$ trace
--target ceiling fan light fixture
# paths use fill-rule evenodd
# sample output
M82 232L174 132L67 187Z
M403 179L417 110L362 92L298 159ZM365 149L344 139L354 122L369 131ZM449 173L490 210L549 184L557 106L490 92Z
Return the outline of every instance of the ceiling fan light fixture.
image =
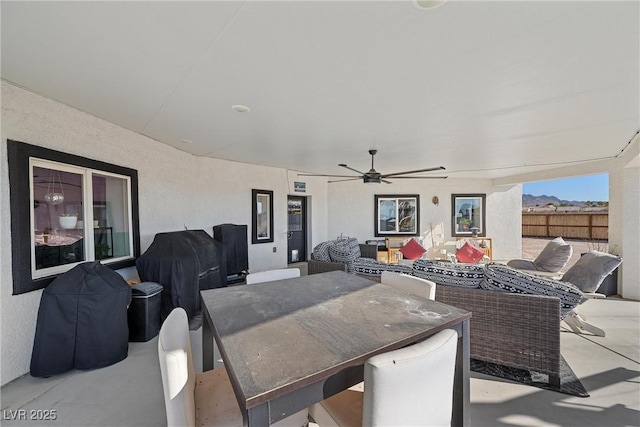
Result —
M363 178L363 182L366 184L377 184L381 183L381 178L379 177L364 175Z

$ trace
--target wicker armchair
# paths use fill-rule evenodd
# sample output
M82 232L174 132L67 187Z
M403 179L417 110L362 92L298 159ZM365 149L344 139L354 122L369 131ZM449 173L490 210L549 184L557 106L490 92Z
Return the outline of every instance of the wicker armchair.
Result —
M331 262L315 260L312 255L308 262L308 274L315 274L332 271L347 271L347 264L338 262ZM362 257L376 259L377 257L377 246L375 245L359 244Z

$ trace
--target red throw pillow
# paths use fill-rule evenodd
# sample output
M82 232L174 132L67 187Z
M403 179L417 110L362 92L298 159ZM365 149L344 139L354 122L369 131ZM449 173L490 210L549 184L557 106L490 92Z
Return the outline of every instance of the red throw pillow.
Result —
M412 238L398 251L402 253L403 257L409 260L414 260L419 259L426 250L414 239Z
M459 262L466 263L476 263L484 257L485 253L468 242L466 242L456 253L456 257Z

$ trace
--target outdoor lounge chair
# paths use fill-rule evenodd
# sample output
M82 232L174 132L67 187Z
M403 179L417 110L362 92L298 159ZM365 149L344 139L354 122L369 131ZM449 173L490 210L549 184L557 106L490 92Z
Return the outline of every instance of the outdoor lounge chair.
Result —
M516 259L512 260L507 263L508 266L519 270L524 270L536 274L549 276L553 276L560 272L565 267L572 255L573 251L572 247L561 238L563 237L557 237L547 243L545 247L534 260Z

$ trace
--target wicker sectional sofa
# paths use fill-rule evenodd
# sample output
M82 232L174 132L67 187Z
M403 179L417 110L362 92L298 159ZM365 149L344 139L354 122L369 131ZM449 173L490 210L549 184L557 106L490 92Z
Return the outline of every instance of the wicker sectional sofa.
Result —
M309 261L309 275L334 270L351 271L375 281L380 281L379 271L384 270L392 270L430 279L436 283L436 300L472 312L473 316L470 322L470 356L474 359L514 368L529 370L548 375L550 385L559 386L561 361L560 350L560 321L581 298L579 289L570 289L569 302L556 296L544 295L544 291L539 294L506 292L502 289L490 290L478 286L474 288L463 281L446 277L440 280L435 277L424 277L415 267L386 265L365 258L356 261L357 267L353 268L339 262ZM473 279L486 286L490 286L496 269L499 273L510 272L509 267L490 264L486 267L480 266L477 274ZM510 280L526 282L528 275L516 271ZM532 280L543 285L556 286L552 280L537 277ZM472 268L471 266L450 264L444 268ZM558 282L560 289L564 290L567 284Z

